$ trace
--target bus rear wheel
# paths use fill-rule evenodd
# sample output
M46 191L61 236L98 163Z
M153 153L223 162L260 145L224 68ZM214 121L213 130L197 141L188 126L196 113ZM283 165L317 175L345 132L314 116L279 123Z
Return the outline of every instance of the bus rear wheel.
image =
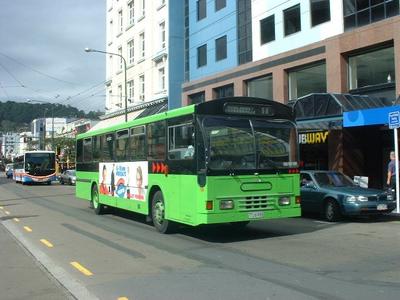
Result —
M152 217L153 223L156 229L161 233L171 233L173 230L175 226L174 226L173 222L165 219L165 204L162 192L161 191L157 191L154 195L152 199Z
M100 202L99 204L99 197L98 190L96 185L93 185L92 189L91 198L92 203L95 214L99 215L103 213L104 211L104 204L103 206Z

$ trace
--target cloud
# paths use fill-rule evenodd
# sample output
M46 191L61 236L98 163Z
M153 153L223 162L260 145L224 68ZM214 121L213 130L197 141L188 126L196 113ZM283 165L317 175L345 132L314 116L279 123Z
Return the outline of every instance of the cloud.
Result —
M105 49L105 28L106 0L37 0L33 1L19 0L8 0L0 12L0 35L2 42L0 53L7 55L0 55L0 100L17 99L22 100L36 98L48 101L55 101L55 96L60 95L57 100L86 110L103 108L105 103L103 84L80 97L71 97L85 90L94 85L105 81L105 56L85 53L83 49L89 47L100 49ZM18 81L27 87L16 88L11 86L19 85ZM92 93L97 93L97 97L90 97Z

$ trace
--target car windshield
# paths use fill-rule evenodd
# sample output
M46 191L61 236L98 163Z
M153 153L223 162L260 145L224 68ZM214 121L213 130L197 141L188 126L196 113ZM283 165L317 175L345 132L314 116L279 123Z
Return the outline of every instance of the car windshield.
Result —
M210 169L218 170L227 169L239 169L243 170L258 169L270 169L296 167L297 163L296 137L294 125L288 121L270 121L220 117L205 117L203 123L203 128L205 132L206 142L206 148L209 153L208 158L208 165Z
M351 179L347 176L339 172L320 172L318 173L314 173L314 175L315 179L320 186L324 186L343 187L348 187L353 186L355 185Z
M70 176L75 176L76 174L75 175L75 170L71 170L68 172Z

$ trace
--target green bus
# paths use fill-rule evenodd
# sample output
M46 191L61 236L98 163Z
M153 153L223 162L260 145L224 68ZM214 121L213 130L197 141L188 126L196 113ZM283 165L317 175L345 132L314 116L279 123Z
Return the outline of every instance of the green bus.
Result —
M118 124L105 129L94 130L77 136L76 187L76 197L91 201L96 214L100 214L109 206L147 215L159 232L166 233L172 231L178 223L190 225L231 223L235 227L245 226L251 221L300 216L300 191L298 163L297 135L292 108L277 102L253 97L228 97L184 107Z

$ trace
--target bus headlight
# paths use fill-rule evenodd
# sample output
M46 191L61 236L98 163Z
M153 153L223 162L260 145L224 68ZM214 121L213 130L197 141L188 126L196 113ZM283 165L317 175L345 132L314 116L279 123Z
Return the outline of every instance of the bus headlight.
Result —
M220 203L220 209L223 210L232 209L234 208L234 204L233 200L221 200Z
M286 196L280 196L278 202L280 206L282 206L289 205L290 203L290 197Z

